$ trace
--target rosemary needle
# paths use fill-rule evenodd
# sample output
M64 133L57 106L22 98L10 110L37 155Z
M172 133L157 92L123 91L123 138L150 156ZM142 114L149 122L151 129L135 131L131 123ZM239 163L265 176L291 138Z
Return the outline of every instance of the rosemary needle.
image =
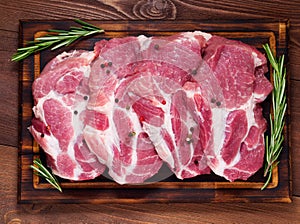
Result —
M18 48L16 53L12 56L11 61L19 61L24 59L30 55L48 48L51 48L51 50L54 50L64 46L68 46L72 43L80 38L92 35L98 33L102 33L105 31L100 28L88 23L78 19L73 21L81 25L81 27L72 27L68 30L62 30L54 29L46 30L50 33L44 36L35 38L34 40L27 43L25 47L21 48Z
M40 176L44 178L54 187L61 192L62 192L62 190L60 186L56 177L51 173L47 170L47 169L42 163L40 159L36 159L32 162L35 164L30 166L35 172L35 174Z
M267 179L261 190L265 189L271 181L273 168L278 165L279 162L278 159L280 155L283 148L282 144L284 140L283 130L285 123L285 119L284 119L287 106L286 99L285 91L286 83L286 69L284 66L284 55L280 56L277 60L274 56L268 44L262 46L266 52L268 59L270 63L273 68L273 82L272 101L273 117L270 113L270 122L271 132L270 137L266 136L266 141L265 156L266 160L264 172L264 176L268 178Z

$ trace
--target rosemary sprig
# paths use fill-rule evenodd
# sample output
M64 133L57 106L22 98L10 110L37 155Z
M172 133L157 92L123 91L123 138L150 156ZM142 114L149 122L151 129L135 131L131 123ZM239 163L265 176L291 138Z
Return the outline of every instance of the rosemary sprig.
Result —
M38 52L51 47L51 50L54 50L64 46L68 46L72 43L80 38L92 35L98 33L102 33L105 31L100 28L88 23L78 19L73 20L82 26L80 27L72 27L68 30L63 30L51 29L47 30L48 34L44 36L35 38L34 40L27 43L25 47L17 49L17 52L12 56L11 61L19 61L24 59L30 55L34 53Z
M32 162L36 165L33 165L29 166L35 171L35 174L40 176L44 178L54 187L61 192L62 192L62 190L56 177L47 170L47 169L42 163L40 159L36 159Z
M266 157L265 155L266 160L264 174L265 178L267 175L267 179L261 190L265 189L268 185L272 177L273 168L277 166L279 162L278 158L283 148L282 144L284 140L283 130L285 123L285 114L287 106L286 99L285 91L286 85L286 69L284 66L284 55L280 56L277 60L274 56L268 44L262 46L265 50L270 63L273 68L273 85L274 87L272 93L272 101L273 117L270 113L270 123L271 131L270 138L266 135Z

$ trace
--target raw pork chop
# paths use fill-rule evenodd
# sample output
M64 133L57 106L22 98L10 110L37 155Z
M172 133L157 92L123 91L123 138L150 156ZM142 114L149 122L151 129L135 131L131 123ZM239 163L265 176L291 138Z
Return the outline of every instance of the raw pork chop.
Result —
M162 165L162 161L158 156L151 141L142 128L138 117L131 108L124 104L126 100L121 88L117 89L126 79L117 76L117 70L122 67L129 60L135 60L136 52L139 52L139 43L132 37L120 39L112 39L110 42L102 41L96 44L95 52L100 52L99 56L93 65L89 85L91 90L91 97L88 106L90 110L94 111L94 118L101 120L108 125L99 126L93 125L93 121L84 128L84 136L87 143L91 149L103 164L106 164L109 169L109 175L117 182L121 184L129 183L133 184L142 183L158 172ZM123 53L126 49L126 57L118 57ZM115 97L118 93L118 98ZM124 76L124 74L119 75Z
M152 94L147 97L141 97L132 104L133 109L140 118L143 128L147 133L154 144L159 155L169 166L176 176L180 179L188 178L203 174L211 173L207 165L206 159L203 154L203 150L207 145L210 135L210 131L211 121L211 116L210 109L201 95L196 83L192 82L186 82L184 86L180 87L176 84L169 81L170 86L177 89L163 88L162 84L165 80L161 81L161 77L153 78L146 83L145 87L154 86L158 86L159 90L154 88L156 95Z
M35 116L29 129L33 136L46 153L48 166L52 169L53 173L63 178L74 180L81 180L92 179L103 173L105 166L99 163L95 155L90 152L83 138L83 130L86 114L86 106L89 96L89 92L87 84L90 71L90 64L95 56L94 52L80 51L75 51L68 53L62 53L52 60L44 69L39 78L36 79L33 85L33 93L35 104L33 109Z
M91 179L101 174L104 169L104 164L108 167L110 176L118 183L142 183L154 176L165 162L178 178L182 179L213 172L231 181L248 178L262 166L264 154L264 135L266 124L259 105L273 89L264 74L267 70L265 57L257 50L245 44L201 32L200 31L182 33L167 37L148 37L142 36L109 39L97 42L93 52L73 52L60 55L48 64L39 78L34 82L33 89L35 104L34 110L35 114L30 131L48 155L49 164L55 174L68 179L78 180Z
M264 76L266 69L266 58L258 51L243 43L215 36L207 42L208 47L204 50L204 58L216 76L220 85L223 95L223 100L215 99L210 99L219 106L212 109L213 138L211 140L210 147L206 148L205 153L207 157L210 168L217 174L231 181L238 179L246 180L262 166L264 155L264 133L266 129L266 123L262 115L262 110L258 104L264 100L271 91L272 87L270 83Z
M92 93L88 107L100 114L108 121L109 125L103 129L87 126L84 131L85 138L89 146L110 169L109 173L118 183L127 183L130 179L126 176L130 177L139 170L143 170L141 164L137 164L140 152L144 155L147 149L148 154L157 158L153 164L148 175L143 174L143 180L140 176L136 181L142 181L157 172L161 162L155 152L152 143L160 158L168 164L177 177L181 179L211 172L202 153L207 144L211 133L209 106L201 94L200 87L193 76L203 72L201 66L203 62L201 58L201 51L206 39L211 35L195 32L160 38L147 38L143 36L111 40L107 42L102 41L96 44L96 51L99 47L99 57L93 65L89 85ZM141 135L149 137L149 145L142 149L136 146ZM203 74L202 80L210 76L209 71ZM120 57L125 53L126 57ZM206 93L213 91L202 91Z

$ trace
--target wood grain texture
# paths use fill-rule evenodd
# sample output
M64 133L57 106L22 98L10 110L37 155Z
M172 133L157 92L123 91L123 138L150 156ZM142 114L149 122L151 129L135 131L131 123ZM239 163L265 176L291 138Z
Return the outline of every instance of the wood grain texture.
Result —
M77 205L71 204L67 205L57 204L35 204L21 205L16 204L16 191L17 181L15 177L17 174L17 169L13 161L17 159L17 148L13 147L0 146L0 164L6 168L6 170L0 169L0 176L1 180L7 180L0 182L0 223L76 223L106 223L126 223L151 224L158 223L165 224L170 223L174 224L191 223L259 223L263 222L277 224L285 223L296 224L300 219L300 202L299 198L295 198L292 204L278 203L273 204L265 203L239 203L213 204L205 203L201 204L185 203L172 203L128 204L89 205L87 204ZM8 170L10 175L7 174Z
M245 182L236 181L231 183L214 175L200 176L182 181L174 177L168 181L164 180L159 183L137 186L121 186L113 182L109 182L101 176L91 181L72 182L61 179L61 183L64 193L60 194L55 193L48 183L44 183L36 175L32 180L32 171L28 168L33 162L33 155L43 156L42 150L39 150L37 143L32 141L32 138L27 129L32 118L32 105L31 85L34 79L38 77L45 64L60 52L44 51L46 52L29 57L22 62L22 72L20 76L20 116L21 120L20 129L21 144L19 153L20 159L20 184L19 197L20 203L28 203L32 202L39 203L48 202L54 203L58 202L67 203L106 203L111 202L116 203L159 202L230 202L234 201L251 202L290 202L289 169L289 155L288 144L284 144L284 151L281 157L281 163L278 169L274 169L273 178L267 190L263 191L260 190L264 183L263 173L262 169ZM122 22L100 21L92 20L93 24L100 26L105 30L105 34L98 35L79 42L69 48L90 50L94 43L102 38L121 37L131 35L167 35L188 30L201 30L205 32L210 32L224 37L238 39L255 47L262 51L262 44L268 43L275 52L279 55L286 52L286 41L287 21L280 22L271 20L259 21L226 20L220 21L184 21L176 22L167 20L163 23L143 21ZM26 21L21 23L21 43L29 41L34 35L38 35L42 30L53 29L68 29L74 22L66 20L64 21ZM266 115L269 110L269 105L263 109Z
M15 146L17 143L17 132L14 131L18 128L16 119L17 115L18 93L18 64L12 63L10 61L10 57L13 51L12 49L18 39L18 34L15 32L7 32L1 32L0 58L0 69L1 67L0 77L2 81L6 85L0 85L1 100L0 105L1 110L0 121L0 134L1 144L7 145L11 145Z
M213 0L202 1L190 0L181 1L177 0L151 0L145 1L111 0L94 1L84 0L67 1L51 0L0 0L0 49L1 53L0 60L1 69L0 76L1 80L0 87L1 98L0 103L0 165L6 168L0 170L1 181L0 186L0 223L135 223L195 223L195 219L200 223L299 223L300 197L300 172L299 168L300 160L299 150L300 144L300 125L299 121L300 105L300 4L298 0L287 1L279 0L272 0L260 1L256 0L242 1L226 0L217 2ZM17 107L18 65L8 60L17 47L19 19L72 19L77 17L85 19L108 20L137 20L144 19L153 21L199 19L224 19L241 18L245 19L264 18L290 19L289 66L291 80L290 85L291 102L290 106L291 114L291 138L293 181L293 204L266 204L262 203L246 204L147 204L123 205L39 205L17 205L17 180L16 176L17 172ZM151 12L146 16L141 18L145 13L142 9L141 3L153 5ZM166 15L163 19L153 16L155 15ZM175 9L169 10L175 5Z
M300 199L295 197L293 203L288 204L284 203L227 203L223 204L209 203L157 203L135 204L118 204L96 205L83 204L79 205L73 204L64 205L60 204L26 204L24 205L16 204L16 191L17 181L15 177L17 170L15 164L11 162L17 159L17 148L13 147L0 146L0 164L8 169L0 169L0 176L1 180L7 180L0 182L0 223L97 223L121 223L152 224L156 223L160 224L189 223L212 223L216 224L220 223L269 223L278 224L285 223L296 224L300 219ZM8 170L10 175L7 175Z
M300 134L300 118L299 120L300 114L300 81L292 81L290 87L291 96L290 101L290 109L291 113L290 120L290 132L292 133L291 138L291 143L292 149L291 147L292 165L293 190L294 194L295 195L300 196L300 183L299 179L300 173L300 165L299 158L300 140L299 138Z

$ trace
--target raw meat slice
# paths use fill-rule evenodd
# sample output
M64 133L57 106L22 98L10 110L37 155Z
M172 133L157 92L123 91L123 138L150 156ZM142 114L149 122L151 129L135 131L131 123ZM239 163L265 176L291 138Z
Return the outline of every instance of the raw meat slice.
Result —
M93 52L81 51L74 51L69 53L63 53L59 55L50 62L47 65L43 71L33 84L33 95L35 103L33 110L35 116L29 129L36 140L46 153L48 166L52 169L53 173L63 178L74 180L81 180L92 179L98 176L104 172L105 166L98 161L95 155L90 152L83 138L83 131L86 115L86 106L89 96L89 90L87 85L90 72L90 64L95 55Z
M214 73L220 84L223 95L223 100L219 101L219 107L212 108L212 118L213 132L211 141L208 148L204 149L207 157L210 168L217 174L231 181L238 179L246 180L258 170L262 166L264 155L264 133L266 129L266 123L262 115L260 107L257 103L262 102L272 90L272 85L263 74L266 70L266 59L259 51L247 45L237 41L230 40L220 37L214 36L208 41L207 46L204 52L204 59Z
M264 75L267 70L266 59L259 51L246 44L201 32L196 31L161 37L147 37L143 36L119 38L98 41L95 45L94 52L76 51L59 55L45 67L40 77L34 82L33 91L35 105L33 109L35 114L30 130L36 140L45 150L50 166L55 174L68 179L77 180L92 179L101 174L107 165L111 177L120 184L133 183L143 183L156 174L165 162L178 178L182 179L213 172L231 181L248 178L262 166L264 151L264 133L266 129L266 122L262 115L260 104L272 90L272 85Z
M183 85L190 80L195 84L196 80L192 77L202 72L200 68L202 61L201 52L206 40L211 35L195 32L160 38L148 38L141 36L135 38L131 37L109 41L102 41L97 44L95 52L99 52L99 57L93 65L89 86L92 91L90 101L88 105L89 109L105 114L111 125L103 131L86 125L84 133L85 138L89 146L102 160L110 169L109 173L118 183L126 183L135 165L134 163L129 164L131 171L127 165L123 165L124 173L120 172L119 163L123 164L124 160L135 161L139 150L134 142L128 141L128 133L134 133L138 137L145 131L153 143L158 154L171 168L178 178L186 178L209 172L203 153L204 148L209 139L210 127L202 128L205 141L197 141L201 139L200 126L196 125L200 121L201 114L196 115L194 111L201 113L202 108L196 109L194 99L204 102L199 93L195 99L193 93L186 94ZM185 105L180 105L181 109L177 109L176 101L181 103L186 100L190 102ZM152 145L146 148L152 156L154 150ZM192 143L186 140L189 134L194 138ZM188 133L191 127L187 125L194 127L194 133ZM126 155L131 159L125 158L123 151L129 151ZM210 76L209 69L205 73L206 78ZM117 57L125 52L127 57ZM152 169L153 175L159 166L155 165L156 169ZM122 147L123 141L126 141L126 148ZM205 93L216 93L209 89ZM178 131L175 127L182 127L182 131ZM110 140L107 136L112 136ZM120 40L119 45L116 43Z
M241 143L239 155L240 153L239 160L235 165L230 167L226 167L224 170L224 176L231 181L237 179L241 179L245 180L255 173L258 169L262 167L263 163L264 151L264 140L263 135L266 128L264 120L262 116L261 109L259 106L254 109L254 116L257 126L252 125L244 139L245 140Z
M200 84L200 80L204 80L209 76L209 80L213 80L213 75L208 66L203 66L203 62L201 56L202 49L210 35L199 32L188 32L161 39L155 38L150 38L141 43L143 63L138 63L134 70L139 74L135 86L144 86L145 90L141 92L137 87L131 88L128 92L135 97L132 107L142 120L143 128L149 136L162 160L166 162L174 173L180 179L188 178L203 174L211 173L203 153L204 148L210 138L211 128L209 114L201 114L202 110L210 111L209 106L204 103L207 100L201 99L201 94L216 94L210 88L200 94L200 87L211 81L205 81ZM203 108L196 108L195 100L199 100L198 104L202 103ZM207 126L203 128L205 122Z
M141 98L133 103L132 107L139 117L145 130L154 144L159 155L169 166L176 176L180 179L188 178L203 174L209 174L210 170L207 165L206 158L203 154L203 150L207 147L208 140L210 139L211 127L211 115L209 107L201 96L196 83L186 82L184 86L178 88L169 94L165 92L158 96L158 92L156 92L156 97ZM152 79L158 87L160 83L160 79ZM174 83L173 87L178 86ZM156 99L160 99L159 103ZM151 83L148 80L147 84Z
M84 136L87 143L102 163L106 164L109 169L109 175L117 182L121 184L129 183L134 184L142 183L157 173L162 165L162 161L158 156L151 141L141 126L138 116L125 104L124 93L121 88L118 89L126 79L117 76L117 70L124 64L128 63L136 58L136 52L139 52L139 43L135 39L131 38L120 39L119 45L116 43L117 39L107 42L102 41L96 45L95 52L99 51L100 55L94 63L92 67L91 77L89 83L90 89L93 90L88 106L88 108L103 116L107 121L109 125L103 128L87 125L84 130ZM126 49L126 54L125 59L120 58L116 54L121 54Z
M262 102L270 92L272 88L271 84L263 74L267 71L266 60L263 54L254 48L241 42L227 39L218 36L214 36L207 41L207 46L204 51L204 59L214 73L220 85L224 99L223 106L229 109L232 108L238 108L247 103L254 93L255 101L252 103Z

